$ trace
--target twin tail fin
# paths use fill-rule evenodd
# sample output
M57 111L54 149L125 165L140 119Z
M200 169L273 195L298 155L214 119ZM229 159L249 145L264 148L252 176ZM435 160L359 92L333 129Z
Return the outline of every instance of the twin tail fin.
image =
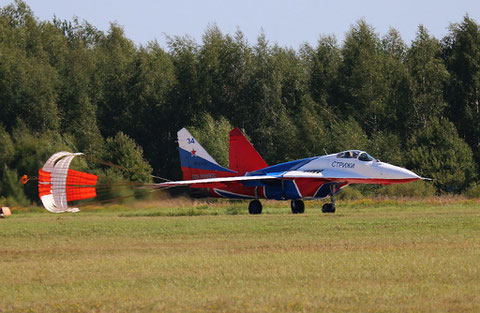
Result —
M184 180L200 179L220 177L238 176L243 175L247 172L255 171L264 168L268 166L261 156L238 128L233 129L230 133L229 164L229 169L219 165L213 158L200 144L191 134L186 128L183 128L177 133L181 166Z

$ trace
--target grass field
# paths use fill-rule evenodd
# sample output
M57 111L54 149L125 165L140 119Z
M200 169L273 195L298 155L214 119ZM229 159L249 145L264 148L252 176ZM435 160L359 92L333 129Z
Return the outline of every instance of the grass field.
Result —
M480 312L480 202L476 200L440 199L426 200L367 200L338 202L337 214L321 214L321 203L309 202L304 215L289 214L288 202L268 204L261 216L248 216L245 203L198 204L181 206L156 204L144 207L91 209L74 214L57 215L42 211L34 212L13 211L13 215L0 221L0 312L180 312L353 312Z

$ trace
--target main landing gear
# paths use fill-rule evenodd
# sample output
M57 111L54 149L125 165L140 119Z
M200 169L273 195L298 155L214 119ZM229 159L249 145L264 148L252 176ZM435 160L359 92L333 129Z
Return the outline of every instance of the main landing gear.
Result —
M325 203L322 208L322 213L335 213L336 208L335 203L335 195L336 185L331 184L331 189L330 193L331 203ZM299 199L291 201L291 209L293 214L301 214L305 212L305 205L303 201ZM262 213L262 203L257 199L251 201L248 208L250 214L257 215Z
M303 201L301 200L292 200L291 203L291 209L293 214L300 214L304 213L305 209L305 205Z
M291 203L291 209L293 214L300 214L304 213L305 209L305 205L303 201L301 200L292 200ZM252 200L249 205L248 209L250 214L256 215L262 213L262 205L260 201L258 200Z
M325 203L322 208L322 212L325 213L335 213L336 208L335 205L335 194L336 184L331 184L330 187L330 195L329 193L332 202L330 203Z
M252 214L261 214L262 212L262 205L260 201L258 200L252 200L249 205L249 213Z

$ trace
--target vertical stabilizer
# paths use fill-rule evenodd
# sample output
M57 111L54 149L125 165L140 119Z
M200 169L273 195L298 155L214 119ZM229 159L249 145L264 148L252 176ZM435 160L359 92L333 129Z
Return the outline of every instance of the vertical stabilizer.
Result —
M183 175L183 179L186 180L218 177L233 176L235 172L219 165L211 156L190 133L187 129L183 128L177 133L179 152Z
M239 175L243 175L247 172L258 170L264 168L268 166L261 156L238 128L234 128L230 133L230 140L229 157L230 169L236 171Z

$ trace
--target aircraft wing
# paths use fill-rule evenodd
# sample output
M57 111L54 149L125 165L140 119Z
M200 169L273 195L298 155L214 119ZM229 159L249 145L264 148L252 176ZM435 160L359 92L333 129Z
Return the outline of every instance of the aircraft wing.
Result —
M221 188L222 186L240 183L240 184L253 186L252 183L263 181L283 179L290 180L306 178L316 180L338 182L346 182L348 183L359 180L366 179L368 178L355 173L346 173L345 171L331 170L327 169L322 171L315 172L291 171L272 173L269 175L243 176L224 177L200 179L193 180L173 181L155 184L156 187L168 187L189 186L201 188Z

